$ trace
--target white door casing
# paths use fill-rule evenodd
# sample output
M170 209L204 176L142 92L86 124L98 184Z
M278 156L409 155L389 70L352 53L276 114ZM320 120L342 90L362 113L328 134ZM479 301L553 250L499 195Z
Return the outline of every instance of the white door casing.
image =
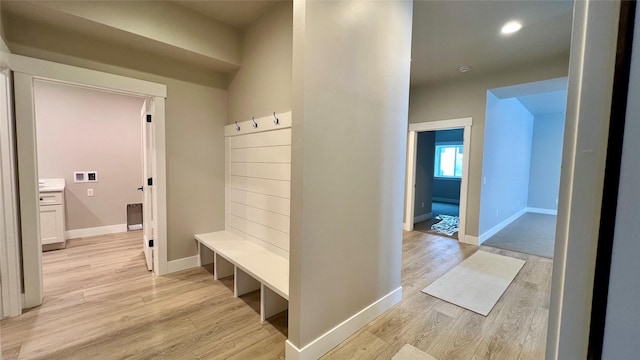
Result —
M153 180L155 176L154 155L154 132L152 119L153 117L153 101L147 98L143 103L141 111L142 141L143 173L143 246L147 267L150 271L154 269L154 249L153 245L154 239L154 193Z
M476 237L466 236L466 225L468 184L470 152L472 117L465 118L453 119L409 124L409 130L407 148L407 171L406 186L405 209L404 230L409 231L413 230L414 220L415 184L416 154L417 152L417 133L425 131L432 131L462 128L464 129L463 155L463 172L461 181L460 200L459 228L458 237L459 241L476 245Z

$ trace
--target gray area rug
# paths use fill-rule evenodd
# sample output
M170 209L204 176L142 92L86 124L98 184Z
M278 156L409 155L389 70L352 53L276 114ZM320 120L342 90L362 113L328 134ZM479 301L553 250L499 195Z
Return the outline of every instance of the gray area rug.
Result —
M555 237L556 219L556 215L551 215L535 213L526 213L520 217L492 237L481 244L489 246L550 258L553 258Z
M430 232L433 232L447 235L452 237L459 229L459 216L442 215L438 215L435 219L440 221L436 223L431 226Z

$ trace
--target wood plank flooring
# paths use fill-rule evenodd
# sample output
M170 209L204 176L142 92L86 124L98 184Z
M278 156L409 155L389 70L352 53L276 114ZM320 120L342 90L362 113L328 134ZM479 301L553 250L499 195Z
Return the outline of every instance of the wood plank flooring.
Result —
M154 277L145 267L139 232L135 232L68 241L68 249L43 253L45 304L20 316L2 321L2 359L283 359L287 330L286 312L261 324L259 320L259 293L255 292L241 298L232 298L232 280L216 281L206 268L192 269L162 277ZM477 247L461 244L454 239L415 232L403 234L403 302L378 318L327 354L323 359L390 359L404 344L409 343L438 359L544 359L552 262L548 259L486 247L482 250L525 259L527 263L487 318L422 293L421 289L476 251Z

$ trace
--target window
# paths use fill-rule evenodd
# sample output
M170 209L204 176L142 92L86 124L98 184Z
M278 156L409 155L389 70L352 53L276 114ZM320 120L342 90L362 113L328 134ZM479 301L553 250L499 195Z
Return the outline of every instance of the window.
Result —
M441 145L436 145L435 150L435 166L434 173L435 177L450 178L461 178L462 174L463 154L463 144L443 144Z

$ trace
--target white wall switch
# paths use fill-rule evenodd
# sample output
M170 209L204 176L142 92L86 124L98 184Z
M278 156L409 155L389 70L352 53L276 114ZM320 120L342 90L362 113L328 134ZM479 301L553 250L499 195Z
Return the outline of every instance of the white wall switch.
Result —
M94 190L92 189L87 189L87 196L92 197L94 196Z

